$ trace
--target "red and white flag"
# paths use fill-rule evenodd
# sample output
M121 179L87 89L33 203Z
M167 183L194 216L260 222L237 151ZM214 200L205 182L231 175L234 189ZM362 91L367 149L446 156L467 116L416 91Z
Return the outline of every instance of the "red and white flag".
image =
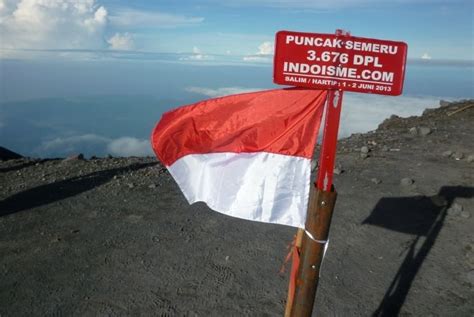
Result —
M304 228L310 185L311 161L321 120L323 107L326 97L326 91L293 88L264 91L234 95L204 101L170 111L164 114L152 133L151 142L156 155L169 170L190 204L202 200L212 209L231 216L256 221L275 223Z

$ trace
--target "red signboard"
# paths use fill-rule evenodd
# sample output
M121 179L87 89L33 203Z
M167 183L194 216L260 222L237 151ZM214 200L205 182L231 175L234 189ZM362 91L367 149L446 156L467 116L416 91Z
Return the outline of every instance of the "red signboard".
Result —
M401 95L403 86L407 49L407 43L341 35L308 33L285 31L281 31L276 34L276 43L274 63L274 82L278 84L323 89L340 89L348 91L389 95Z

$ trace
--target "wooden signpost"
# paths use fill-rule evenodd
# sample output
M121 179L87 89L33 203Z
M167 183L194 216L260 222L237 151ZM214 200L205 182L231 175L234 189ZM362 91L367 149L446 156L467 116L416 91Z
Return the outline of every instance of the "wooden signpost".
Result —
M350 36L348 32L337 30L335 34L323 34L281 31L276 34L274 65L274 82L278 84L329 90L325 111L325 120L316 185L311 187L305 230L298 229L293 255L297 260L293 261L292 275L291 277L285 316L300 317L311 316L318 284L321 265L328 243L329 228L336 199L336 193L332 183L336 152L338 131L344 91L349 91L389 95L401 95L403 87L407 49L407 45L402 42L388 41Z

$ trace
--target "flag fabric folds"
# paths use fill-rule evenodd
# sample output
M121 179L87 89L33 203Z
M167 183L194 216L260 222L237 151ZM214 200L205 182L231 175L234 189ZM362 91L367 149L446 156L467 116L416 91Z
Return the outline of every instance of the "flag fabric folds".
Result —
M326 97L326 91L291 88L255 92L228 96L204 101L172 110L164 114L152 133L151 140L154 151L176 181L189 203L203 201L213 210L232 216L245 219L286 225L304 228L309 194L311 167L311 160L321 120L323 107Z

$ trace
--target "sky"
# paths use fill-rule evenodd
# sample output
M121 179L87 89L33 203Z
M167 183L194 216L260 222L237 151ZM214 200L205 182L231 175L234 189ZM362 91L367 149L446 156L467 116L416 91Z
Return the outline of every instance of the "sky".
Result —
M474 97L474 39L473 20L474 2L465 0L320 0L227 0L166 1L154 0L0 0L0 145L30 156L65 156L76 151L91 155L150 155L149 134L163 112L175 107L218 96L277 87L272 81L274 42L275 33L280 30L322 33L334 33L336 29L345 29L355 36L407 42L408 46L408 61L403 96L393 97L347 93L342 115L341 136L375 129L380 122L392 114L405 116L422 114L423 109L437 105L440 99L454 100Z
M325 0L230 0L226 1L210 0L156 1L138 0L133 1L117 0L0 0L0 25L2 56L10 58L36 58L45 56L39 53L25 50L64 50L61 55L70 58L86 58L94 53L104 56L104 50L109 51L160 53L193 53L189 56L181 56L182 61L187 58L194 60L211 60L214 55L236 55L240 57L272 54L274 33L282 29L321 33L333 33L337 28L351 31L351 35L404 41L409 44L409 58L464 60L473 60L473 2L469 0Z

